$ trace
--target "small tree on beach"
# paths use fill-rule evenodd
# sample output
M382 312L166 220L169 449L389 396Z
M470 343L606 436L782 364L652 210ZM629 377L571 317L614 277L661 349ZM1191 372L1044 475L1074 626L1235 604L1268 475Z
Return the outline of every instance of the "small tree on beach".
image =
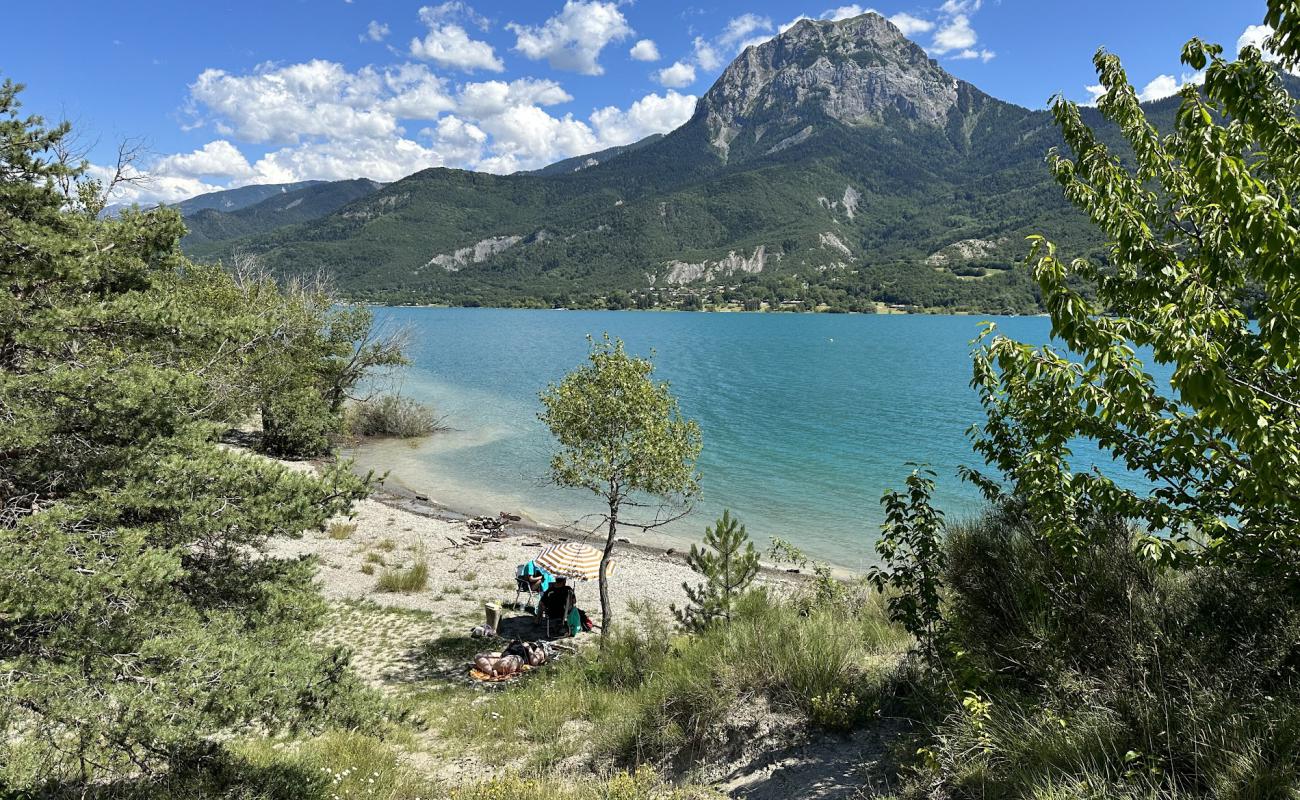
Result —
M651 361L626 354L623 343L606 335L599 341L590 340L591 350L586 363L540 393L543 411L538 415L557 439L560 447L551 460L550 478L559 486L585 489L600 497L608 510L602 520L607 532L599 573L603 643L613 618L608 596L608 568L620 524L647 529L668 523L686 514L699 487L695 465L701 449L701 434L696 422L684 419L667 383L653 381ZM658 505L652 521L625 520L624 510L648 507Z
M687 594L689 605L683 609L672 608L681 625L699 631L717 620L730 620L732 607L736 598L746 590L756 576L759 568L758 556L743 524L725 511L714 527L706 528L704 539L705 549L692 545L686 561L692 570L704 577L704 582L693 587L684 582L683 587Z

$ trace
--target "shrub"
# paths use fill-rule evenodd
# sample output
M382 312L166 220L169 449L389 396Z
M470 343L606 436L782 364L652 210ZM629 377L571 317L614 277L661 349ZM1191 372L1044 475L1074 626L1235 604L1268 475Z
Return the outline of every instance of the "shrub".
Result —
M407 569L387 569L382 572L377 583L377 590L381 592L400 593L409 593L421 590L427 586L428 572L427 561L420 559Z
M1011 506L969 525L951 527L948 545L948 673L971 692L949 704L929 753L932 768L954 796L1016 796L1071 785L1120 785L1137 796L1192 794L1241 797L1287 796L1300 786L1300 599L1249 573L1205 563L1184 571L1161 566L1134 551L1135 534L1119 521L1100 519L1080 522L1086 544L1071 552L1051 545Z
M336 540L346 540L356 531L358 527L356 523L332 523L329 527L327 531L328 538Z
M377 398L357 402L350 408L348 428L353 434L363 436L406 438L427 436L439 430L438 421L431 408L411 398L399 395L384 395Z

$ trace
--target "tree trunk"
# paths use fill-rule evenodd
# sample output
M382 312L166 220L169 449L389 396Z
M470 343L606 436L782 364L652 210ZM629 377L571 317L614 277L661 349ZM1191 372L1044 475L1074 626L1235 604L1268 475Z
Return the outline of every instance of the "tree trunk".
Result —
M609 602L608 585L608 566L615 544L618 508L617 504L611 503L609 517L607 537L600 564L599 581L599 591L601 606L601 636L600 640L602 648L606 642L612 619L612 609Z

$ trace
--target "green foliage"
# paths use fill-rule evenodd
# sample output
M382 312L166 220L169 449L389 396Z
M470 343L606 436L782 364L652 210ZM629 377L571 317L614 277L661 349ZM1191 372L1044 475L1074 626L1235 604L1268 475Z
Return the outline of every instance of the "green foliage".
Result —
M18 116L17 85L0 87L0 343L0 785L16 790L52 782L85 785L160 766L214 733L311 725L331 714L358 721L368 707L342 653L310 642L323 611L310 560L273 558L260 552L269 538L317 530L367 492L367 483L339 464L318 476L295 473L265 459L221 447L217 436L261 405L258 353L275 331L264 312L292 302L268 291L258 294L222 271L189 263L177 249L183 227L174 211L127 212L115 219L98 219L107 188L81 177L80 166L61 161L68 127L46 128L40 118Z
M1217 47L1192 40L1183 51L1184 64L1205 72L1204 90L1184 89L1172 131L1162 136L1146 117L1116 57L1100 51L1094 61L1105 90L1097 109L1124 133L1133 159L1125 163L1089 128L1077 106L1059 98L1052 111L1075 158L1054 154L1051 169L1067 195L1110 240L1107 261L1060 260L1053 245L1037 239L1034 273L1065 355L1053 347L1031 348L986 329L975 357L974 383L987 410L987 421L976 432L976 448L1000 474L1049 538L1066 550L1083 547L1080 521L1093 510L1141 522L1150 535L1142 545L1152 557L1173 560L1199 556L1249 564L1292 582L1300 549L1300 375L1300 291L1295 284L1297 235L1294 187L1300 176L1294 157L1300 125L1279 73L1251 46L1230 62ZM1072 442L1091 439L1120 464L1158 487L1142 492L1122 485L1101 470L1076 473L1069 462ZM1143 357L1172 367L1171 394L1143 370ZM1078 278L1096 285L1096 300L1084 297L1071 284ZM1248 289L1257 324L1248 319L1245 308ZM986 477L980 481L993 494L1000 489ZM1273 15L1290 4L1273 2Z
M355 402L348 410L348 428L351 433L361 436L412 438L427 436L439 429L439 423L431 408L411 398L399 395L383 395L377 398L368 398Z
M929 748L930 774L951 796L1017 797L1078 784L1106 797L1279 797L1292 795L1300 783L1300 682L1296 642L1300 641L1300 604L1295 595L1245 570L1204 561L1180 570L1154 563L1133 551L1133 534L1115 519L1087 521L1085 543L1074 553L1051 546L1025 514L1008 507L973 523L950 527L945 583L949 588L948 672L976 689L963 694L937 725L937 740Z
M612 613L608 597L607 566L614 547L620 515L628 503L639 503L641 498L682 505L687 509L699 486L695 466L702 446L698 424L684 419L667 383L654 381L651 361L627 355L621 340L611 340L607 334L599 342L589 339L591 349L587 364L569 372L559 384L552 384L539 395L544 409L539 416L558 441L559 448L551 460L551 478L558 486L585 489L600 497L607 506L607 536L600 566L599 586L602 610L602 642L609 631Z
M527 779L516 777L495 778L475 786L454 790L451 796L452 800L588 800L721 800L722 796L715 791L698 787L679 788L665 782L648 766L643 765L632 772L621 772L604 781L561 781L553 779Z
M428 573L428 563L423 559L419 559L407 569L385 569L380 575L376 589L381 592L402 593L410 593L422 590L427 587Z
M591 735L576 744L585 755L627 764L673 764L680 768L713 763L734 739L728 721L769 713L792 716L816 726L837 729L859 725L878 711L891 692L897 667L910 639L889 622L874 593L863 593L855 602L814 608L751 591L735 603L731 624L711 626L695 635L676 634L669 618L647 605L633 609L635 618L615 627L602 651L557 664L510 694L493 696L471 714L455 716L445 734L469 738L495 753L510 741L531 752L555 746L555 731L572 719L591 723ZM567 758L570 752L560 749L537 754L548 764Z
M329 538L339 540L347 540L357 530L357 524L353 523L347 523L337 522L330 524L327 530L327 534Z
M939 641L943 624L942 601L942 578L945 562L943 543L943 513L932 507L930 500L934 487L934 471L917 468L906 479L906 493L887 491L882 498L886 518L876 549L884 564L869 569L868 579L880 591L891 590L888 599L890 617L916 638L927 664L933 667L938 665Z
M704 577L704 582L693 587L683 582L689 604L685 609L672 609L679 622L689 629L700 630L719 620L730 622L734 601L746 590L757 574L759 567L758 557L743 525L725 510L714 527L706 528L704 543L708 550L692 545L686 560L693 571Z

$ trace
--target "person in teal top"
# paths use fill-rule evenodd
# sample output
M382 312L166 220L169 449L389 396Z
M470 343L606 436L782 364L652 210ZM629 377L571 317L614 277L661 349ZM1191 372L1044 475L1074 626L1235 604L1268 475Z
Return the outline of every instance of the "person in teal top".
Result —
M551 587L554 581L554 577L546 570L531 560L521 567L520 576L527 578L534 592L541 594Z

